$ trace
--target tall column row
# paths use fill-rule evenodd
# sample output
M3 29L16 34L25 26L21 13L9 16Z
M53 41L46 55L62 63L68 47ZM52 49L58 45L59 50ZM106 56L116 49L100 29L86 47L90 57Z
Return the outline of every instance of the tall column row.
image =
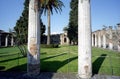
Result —
M103 47L101 48L107 48L108 46L109 49L113 49L113 44L111 39L108 40L106 33L102 33L101 31L97 31L97 32L92 33L92 46L95 47L101 47L99 48ZM110 37L111 37L111 36L110 35Z

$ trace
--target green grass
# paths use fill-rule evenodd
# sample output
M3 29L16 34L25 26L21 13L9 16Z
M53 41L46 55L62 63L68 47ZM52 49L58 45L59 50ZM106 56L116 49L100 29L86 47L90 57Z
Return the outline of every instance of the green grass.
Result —
M40 67L41 65L41 71L57 72L66 72L64 73L71 72L77 72L78 68L77 51L77 46L61 46L58 48L41 48L40 63L41 61ZM119 75L120 77L120 53L114 51L106 50L98 48L92 48L92 57L93 69L93 73L95 74L99 73L100 74L115 75ZM19 52L18 48L14 47L10 47L6 48L0 48L0 71L26 71L27 67L26 61L27 63L27 58L23 57L22 56Z

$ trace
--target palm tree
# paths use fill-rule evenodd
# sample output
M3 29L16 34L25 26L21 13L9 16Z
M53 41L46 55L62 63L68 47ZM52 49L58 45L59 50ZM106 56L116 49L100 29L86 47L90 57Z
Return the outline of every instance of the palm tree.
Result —
M90 16L90 0L79 0L78 15L78 75L80 78L81 79L91 79L92 72L91 59L91 25L90 21L91 23L90 19L91 21Z
M47 41L47 45L51 44L50 43L50 32L51 34L50 27L50 15L53 14L53 7L57 14L59 10L60 13L62 10L62 6L64 6L63 2L59 0L47 0L43 2L45 4L41 7L43 8L43 12L46 14L47 12L48 24L48 32Z

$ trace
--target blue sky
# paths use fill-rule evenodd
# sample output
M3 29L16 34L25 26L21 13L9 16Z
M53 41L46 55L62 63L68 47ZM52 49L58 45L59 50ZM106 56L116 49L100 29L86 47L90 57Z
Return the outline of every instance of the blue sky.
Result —
M118 23L120 23L120 0L91 0L91 16L92 30L94 31L102 28L103 25L110 26L114 26ZM7 31L8 31L10 27L11 29L15 26L16 22L19 18L20 17L23 10L24 4L23 6L24 0L0 0L1 1L0 4L0 29ZM70 6L69 4L71 0L60 0L64 2L65 7L63 7L63 10L61 14L59 13L54 13L51 17L51 29L52 33L59 33L63 32L63 28L68 25L69 20L69 16ZM47 16L42 15L42 18L45 25L47 26Z

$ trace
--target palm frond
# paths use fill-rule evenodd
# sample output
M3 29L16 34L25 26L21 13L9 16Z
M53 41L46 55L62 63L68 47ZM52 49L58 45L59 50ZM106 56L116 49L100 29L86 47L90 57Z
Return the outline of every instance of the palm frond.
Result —
M53 8L57 14L58 12L61 13L62 9L63 6L64 8L64 5L62 1L58 0L40 0L41 2L41 6L44 10L43 9L45 16L47 12L47 10L51 9L50 10L52 15L53 13Z

